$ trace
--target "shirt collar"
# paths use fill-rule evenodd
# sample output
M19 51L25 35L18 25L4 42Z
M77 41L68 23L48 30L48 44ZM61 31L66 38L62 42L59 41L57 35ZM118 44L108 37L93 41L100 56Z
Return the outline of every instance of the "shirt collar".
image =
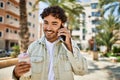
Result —
M45 35L43 35L38 41L39 44L41 44L45 45L46 42L45 38L46 40ZM60 39L59 39L54 42L57 44L64 42Z

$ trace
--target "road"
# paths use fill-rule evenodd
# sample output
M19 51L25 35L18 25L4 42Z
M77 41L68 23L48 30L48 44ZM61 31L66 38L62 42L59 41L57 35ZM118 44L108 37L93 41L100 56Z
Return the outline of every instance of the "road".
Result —
M83 56L85 56L88 62L88 67L89 71L88 69L88 74L87 74L83 76L76 76L75 74L74 78L75 76L75 80L120 80L120 63L113 63L109 61L107 60L109 59L103 58L99 58L99 59L98 61L94 61L92 60L92 56L88 54L84 53L83 52ZM12 77L12 73L14 66L10 66L12 67L8 67L0 69L0 80L13 80Z

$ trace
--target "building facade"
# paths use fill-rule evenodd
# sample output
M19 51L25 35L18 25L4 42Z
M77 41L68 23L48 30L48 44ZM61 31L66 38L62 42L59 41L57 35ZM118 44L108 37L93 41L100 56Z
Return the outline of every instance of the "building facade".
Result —
M19 22L20 18L19 3L19 0L0 0L0 49L3 49L10 50L13 46L18 44L19 38L19 30L20 26ZM30 34L30 40L31 42L38 38L38 30L39 26L38 17L38 11L36 11L32 12L32 7L35 1L33 0L26 0L27 2L26 6L27 8L28 25L28 26Z
M85 49L87 49L89 47L89 43L88 42L91 38L95 36L96 32L96 27L99 23L100 18L101 20L99 8L97 7L98 5L98 0L90 0L90 2L81 2L81 4L84 8L84 13L80 15L80 21L83 23L80 25L80 29L78 30L74 30L72 34L74 36L79 36L79 40L78 43L80 43L82 48Z

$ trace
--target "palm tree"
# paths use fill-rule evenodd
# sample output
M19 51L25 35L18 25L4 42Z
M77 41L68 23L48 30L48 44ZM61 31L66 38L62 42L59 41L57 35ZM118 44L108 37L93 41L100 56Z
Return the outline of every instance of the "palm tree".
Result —
M115 30L119 29L120 25L119 22L120 22L118 18L116 19L114 16L110 15L109 14L108 19L106 19L104 18L101 22L99 26L97 26L97 30L99 31L96 37L97 44L100 45L105 45L107 48L107 52L110 52L111 50L111 46L117 41L118 35L115 34L118 34L118 31L114 33L113 34L114 30Z
M26 10L27 12L26 5L26 0L19 0L20 2L20 33L19 31L20 41L19 43L20 47L20 52L26 52L27 49L29 44L29 30L27 26L27 15Z
M80 21L79 18L80 13L82 13L83 7L79 4L81 3L76 2L76 0L37 0L35 5L34 5L34 9L37 9L35 8L36 6L37 3L38 5L38 2L42 1L46 3L50 6L54 5L58 5L64 9L65 10L68 17L68 23L67 24L69 29L72 31L72 29L76 28L74 27L79 27L80 22L77 21Z
M116 10L119 17L120 15L120 0L99 0L100 9L101 7L102 9L101 13L102 11L102 15L108 11L109 9L112 14L113 14ZM104 8L104 7L106 4L107 6Z

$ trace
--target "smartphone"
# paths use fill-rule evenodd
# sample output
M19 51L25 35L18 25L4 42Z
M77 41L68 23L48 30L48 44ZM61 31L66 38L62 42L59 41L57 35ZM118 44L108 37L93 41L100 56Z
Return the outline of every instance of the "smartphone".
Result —
M65 41L66 37L67 36L61 35L60 38L61 39L64 41ZM61 23L61 27L59 28L64 28L62 24Z

